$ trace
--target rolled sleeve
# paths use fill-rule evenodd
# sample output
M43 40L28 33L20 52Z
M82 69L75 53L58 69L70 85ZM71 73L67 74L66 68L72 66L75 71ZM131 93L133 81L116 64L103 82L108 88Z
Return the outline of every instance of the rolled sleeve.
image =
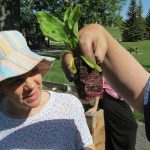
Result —
M149 142L150 142L150 76L149 78L146 85L144 92L144 113L145 125L146 135Z

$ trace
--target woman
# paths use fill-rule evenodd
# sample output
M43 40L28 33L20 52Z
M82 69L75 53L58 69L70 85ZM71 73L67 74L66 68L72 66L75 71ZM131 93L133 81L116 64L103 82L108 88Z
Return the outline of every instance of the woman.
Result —
M88 148L94 149L92 145L93 143L92 138L89 131L84 114L82 106L78 99L72 95L42 90L42 78L52 65L54 58L43 57L38 55L34 53L29 49L25 40L21 33L17 31L4 31L0 33L0 88L1 95L0 102L0 149L32 149L75 150L84 150Z

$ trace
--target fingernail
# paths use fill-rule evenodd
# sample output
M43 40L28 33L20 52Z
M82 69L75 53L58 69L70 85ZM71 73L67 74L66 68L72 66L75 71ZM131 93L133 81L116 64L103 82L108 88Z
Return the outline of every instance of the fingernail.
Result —
M102 66L102 62L96 55L95 57L96 63L100 66Z

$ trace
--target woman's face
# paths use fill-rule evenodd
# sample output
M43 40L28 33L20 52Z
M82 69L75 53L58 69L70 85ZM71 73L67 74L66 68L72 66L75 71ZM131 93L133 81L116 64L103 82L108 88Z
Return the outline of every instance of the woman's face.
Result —
M7 96L9 101L13 106L25 109L32 108L36 107L40 105L42 89L42 77L38 69L36 69L36 68L31 71L23 75L9 79L5 80L1 87L3 93Z

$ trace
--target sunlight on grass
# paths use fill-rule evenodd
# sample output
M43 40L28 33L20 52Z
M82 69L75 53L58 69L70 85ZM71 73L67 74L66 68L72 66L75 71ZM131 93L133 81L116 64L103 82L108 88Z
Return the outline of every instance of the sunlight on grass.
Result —
M67 79L61 67L60 60L56 59L52 67L49 71L47 75L42 79L45 81L49 81L53 82L64 83L71 84Z

